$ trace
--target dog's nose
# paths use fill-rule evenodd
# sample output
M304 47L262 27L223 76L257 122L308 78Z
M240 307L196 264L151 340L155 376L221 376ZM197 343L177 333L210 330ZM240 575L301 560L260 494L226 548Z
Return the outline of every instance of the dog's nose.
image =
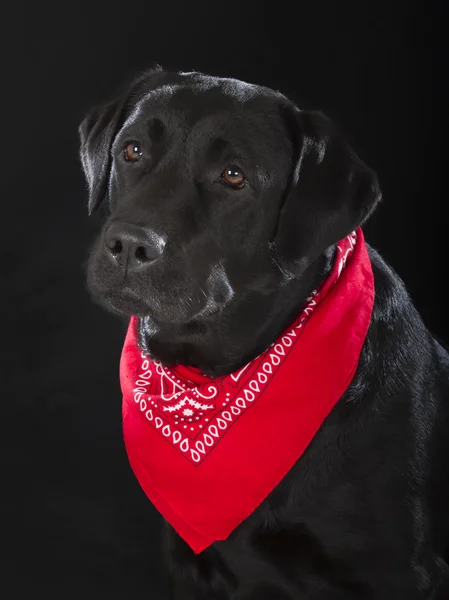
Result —
M124 268L125 266L129 269L138 269L147 265L153 262L162 255L164 247L164 242L160 237L147 231L143 228L139 226L131 224L116 222L111 225L106 232L104 238L105 251L118 265Z

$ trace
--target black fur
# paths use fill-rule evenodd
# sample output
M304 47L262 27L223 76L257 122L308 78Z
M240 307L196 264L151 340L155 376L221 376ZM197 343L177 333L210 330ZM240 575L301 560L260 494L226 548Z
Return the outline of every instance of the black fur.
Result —
M89 212L106 200L110 215L92 251L88 268L88 288L110 309L124 316L140 316L140 342L144 351L168 364L181 363L196 366L211 377L234 371L264 350L295 317L306 297L325 276L331 264L335 243L363 222L381 199L376 176L354 153L323 113L302 111L282 95L266 88L195 74L174 74L156 68L140 77L121 98L91 112L80 126L82 162L90 188ZM398 277L370 247L376 295L371 325L354 379L298 463L258 509L225 541L214 544L197 557L167 524L172 600L346 600L352 598L402 600L449 598L449 356L426 329ZM247 176L243 189L233 189L221 175L228 165L235 165ZM124 147L139 141L141 154L135 162L124 159Z

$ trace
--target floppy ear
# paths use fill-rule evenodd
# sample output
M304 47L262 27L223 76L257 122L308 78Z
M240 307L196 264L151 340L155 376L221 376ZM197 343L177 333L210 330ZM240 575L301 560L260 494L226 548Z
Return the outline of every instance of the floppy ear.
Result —
M89 189L89 197L88 210L90 216L100 204L107 192L111 161L110 150L113 140L121 125L124 102L114 101L91 110L79 126L79 133L81 142L80 155L83 168Z
M103 199L107 195L111 163L110 149L115 137L125 120L127 110L131 97L135 103L139 98L139 94L147 87L149 82L155 83L157 79L156 74L163 75L162 66L156 65L134 80L127 92L119 99L92 109L79 126L79 132L81 144L80 149L80 155L83 168L89 189L89 200L88 207L89 215L98 208Z
M289 119L296 149L290 187L281 210L274 242L274 251L286 270L298 275L312 262L330 246L342 239L365 221L381 198L381 194L375 173L363 163L349 146L342 135L325 115L318 111L301 111L295 108L294 115L289 110Z

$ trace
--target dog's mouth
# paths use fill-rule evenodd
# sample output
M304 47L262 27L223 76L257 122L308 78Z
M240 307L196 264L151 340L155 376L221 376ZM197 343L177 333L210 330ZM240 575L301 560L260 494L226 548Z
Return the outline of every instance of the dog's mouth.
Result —
M120 290L107 291L100 293L94 293L94 297L105 307L115 313L121 316L132 316L130 315L142 316L146 315L152 308L130 288L124 288Z
M122 317L148 317L158 324L187 324L193 321L203 321L216 316L230 303L235 294L223 265L219 263L210 268L209 275L199 281L191 275L187 275L187 269L181 270L178 263L176 269L165 268L163 273L155 272L145 278L126 275L119 280L116 271L110 269L107 262L105 266L101 261L93 260L89 265L87 276L88 287L95 300L108 310Z
M150 317L152 321L161 324L186 324L193 321L204 320L216 315L222 310L223 306L218 303L210 296L205 297L203 302L193 299L192 296L173 293L170 297L160 298L156 294L150 299L145 298L130 286L125 286L119 289L104 291L100 293L94 292L94 296L99 303L112 312L123 317L137 316L142 318Z

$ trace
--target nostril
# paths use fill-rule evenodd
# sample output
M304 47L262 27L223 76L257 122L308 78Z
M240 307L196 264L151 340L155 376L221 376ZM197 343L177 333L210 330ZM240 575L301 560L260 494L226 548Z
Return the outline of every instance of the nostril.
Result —
M121 241L116 239L111 239L113 240L108 240L106 245L109 249L111 253L114 257L118 256L122 251L123 250L123 246Z
M138 262L146 262L150 260L152 259L148 256L146 248L142 246L138 246L135 251L135 256Z

